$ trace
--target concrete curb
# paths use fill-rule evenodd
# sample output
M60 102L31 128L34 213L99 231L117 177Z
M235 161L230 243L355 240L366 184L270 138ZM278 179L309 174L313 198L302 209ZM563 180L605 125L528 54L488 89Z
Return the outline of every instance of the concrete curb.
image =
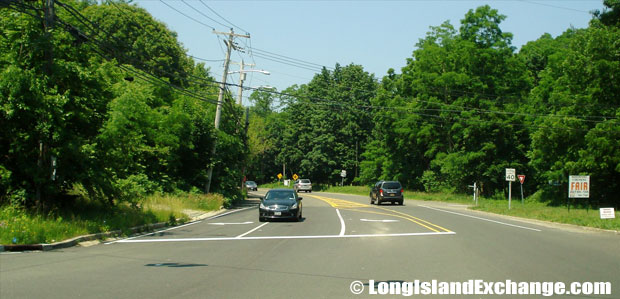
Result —
M75 246L82 242L97 240L99 240L121 236L123 234L121 230L117 230L115 231L92 234L81 236L50 244L38 244L0 245L0 252L8 251L9 252L34 251L47 251L71 247ZM130 228L131 235L132 235L144 232L148 232L170 226L165 221L160 223L151 224ZM229 211L234 211L235 209L228 210L228 209L221 208L220 210L207 212L196 217L192 217L187 223L203 220L207 218L216 216Z
M109 232L92 234L77 237L62 241L49 244L44 243L42 244L30 244L8 245L0 245L0 252L7 251L15 252L20 251L46 251L72 247L77 245L82 242L114 237L122 235L122 231L119 230ZM130 230L132 234L163 228L167 226L167 223L164 222L160 223L150 224L132 228Z

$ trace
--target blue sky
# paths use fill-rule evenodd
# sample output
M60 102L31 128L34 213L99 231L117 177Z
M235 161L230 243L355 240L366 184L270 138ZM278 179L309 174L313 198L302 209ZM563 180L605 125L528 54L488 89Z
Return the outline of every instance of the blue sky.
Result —
M192 56L214 61L206 63L218 81L222 78L225 46L222 41L224 37L212 33L213 27L218 31L229 31L229 22L238 27L234 29L236 33L250 33L251 39L239 38L235 39L241 47L258 50L233 53L232 60L238 62L243 59L245 63L256 63L255 69L264 69L272 74L249 73L244 85L253 87L269 85L282 90L294 84L304 84L309 82L316 72L306 69L275 62L259 56L261 50L332 68L337 62L344 66L352 63L361 65L380 80L390 67L399 72L412 53L418 40L425 37L431 26L437 26L448 20L457 28L468 10L487 4L508 17L501 25L502 31L513 33L513 45L518 49L527 42L535 40L546 32L556 37L571 27L586 28L591 17L590 11L603 8L602 0L574 0L554 1L550 0L442 1L406 0L388 1L250 1L164 0L165 4L157 0L137 0L132 3L144 8L178 35L179 40ZM239 75L234 73L228 77L228 82L238 83ZM247 96L251 93L246 90L244 104L248 105ZM231 65L231 70L238 70L239 65Z

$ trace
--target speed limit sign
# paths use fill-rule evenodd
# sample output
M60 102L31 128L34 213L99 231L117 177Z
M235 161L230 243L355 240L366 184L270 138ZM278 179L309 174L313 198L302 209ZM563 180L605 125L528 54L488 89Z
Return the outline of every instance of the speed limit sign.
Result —
M506 171L506 181L516 181L516 170L511 168L507 168Z

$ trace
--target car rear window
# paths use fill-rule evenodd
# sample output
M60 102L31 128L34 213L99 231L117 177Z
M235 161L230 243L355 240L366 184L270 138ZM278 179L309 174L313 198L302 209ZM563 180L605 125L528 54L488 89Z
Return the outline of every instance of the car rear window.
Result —
M294 199L295 197L294 193L291 189L291 191L285 190L281 190L283 191L270 191L266 194L265 199L266 200L275 200Z
M299 181L301 182L299 183L311 183L309 179L303 179Z
M383 184L383 188L386 189L401 189L401 187L400 183L396 182L387 182Z

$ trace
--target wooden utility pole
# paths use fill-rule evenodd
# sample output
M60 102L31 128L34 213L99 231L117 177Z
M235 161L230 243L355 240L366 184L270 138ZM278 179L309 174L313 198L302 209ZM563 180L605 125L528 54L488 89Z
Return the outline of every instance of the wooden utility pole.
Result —
M231 52L233 49L237 50L237 48L234 44L233 39L235 37L240 37L249 38L249 35L245 35L235 34L232 28L231 28L229 33L213 31L214 34L228 35L228 40L224 40L227 46L227 50L226 57L224 65L224 70L221 83L219 92L215 118L215 123L214 123L216 134L212 149L211 154L212 159L215 159L216 153L217 136L217 132L219 129L222 107L224 97L224 93L226 89L226 82L227 78ZM209 167L208 173L208 177L205 188L205 193L209 193L212 180L212 176L214 164Z
M44 69L48 77L53 76L53 53L52 30L54 26L55 17L54 0L42 0L44 8L44 22L43 26L44 34L50 46L45 47L44 53L46 62ZM39 152L37 160L37 165L38 171L35 176L35 199L37 207L40 208L42 204L41 198L42 180L48 176L44 175L40 175L45 171L42 170L45 157L45 151L46 147L43 136L39 136Z

